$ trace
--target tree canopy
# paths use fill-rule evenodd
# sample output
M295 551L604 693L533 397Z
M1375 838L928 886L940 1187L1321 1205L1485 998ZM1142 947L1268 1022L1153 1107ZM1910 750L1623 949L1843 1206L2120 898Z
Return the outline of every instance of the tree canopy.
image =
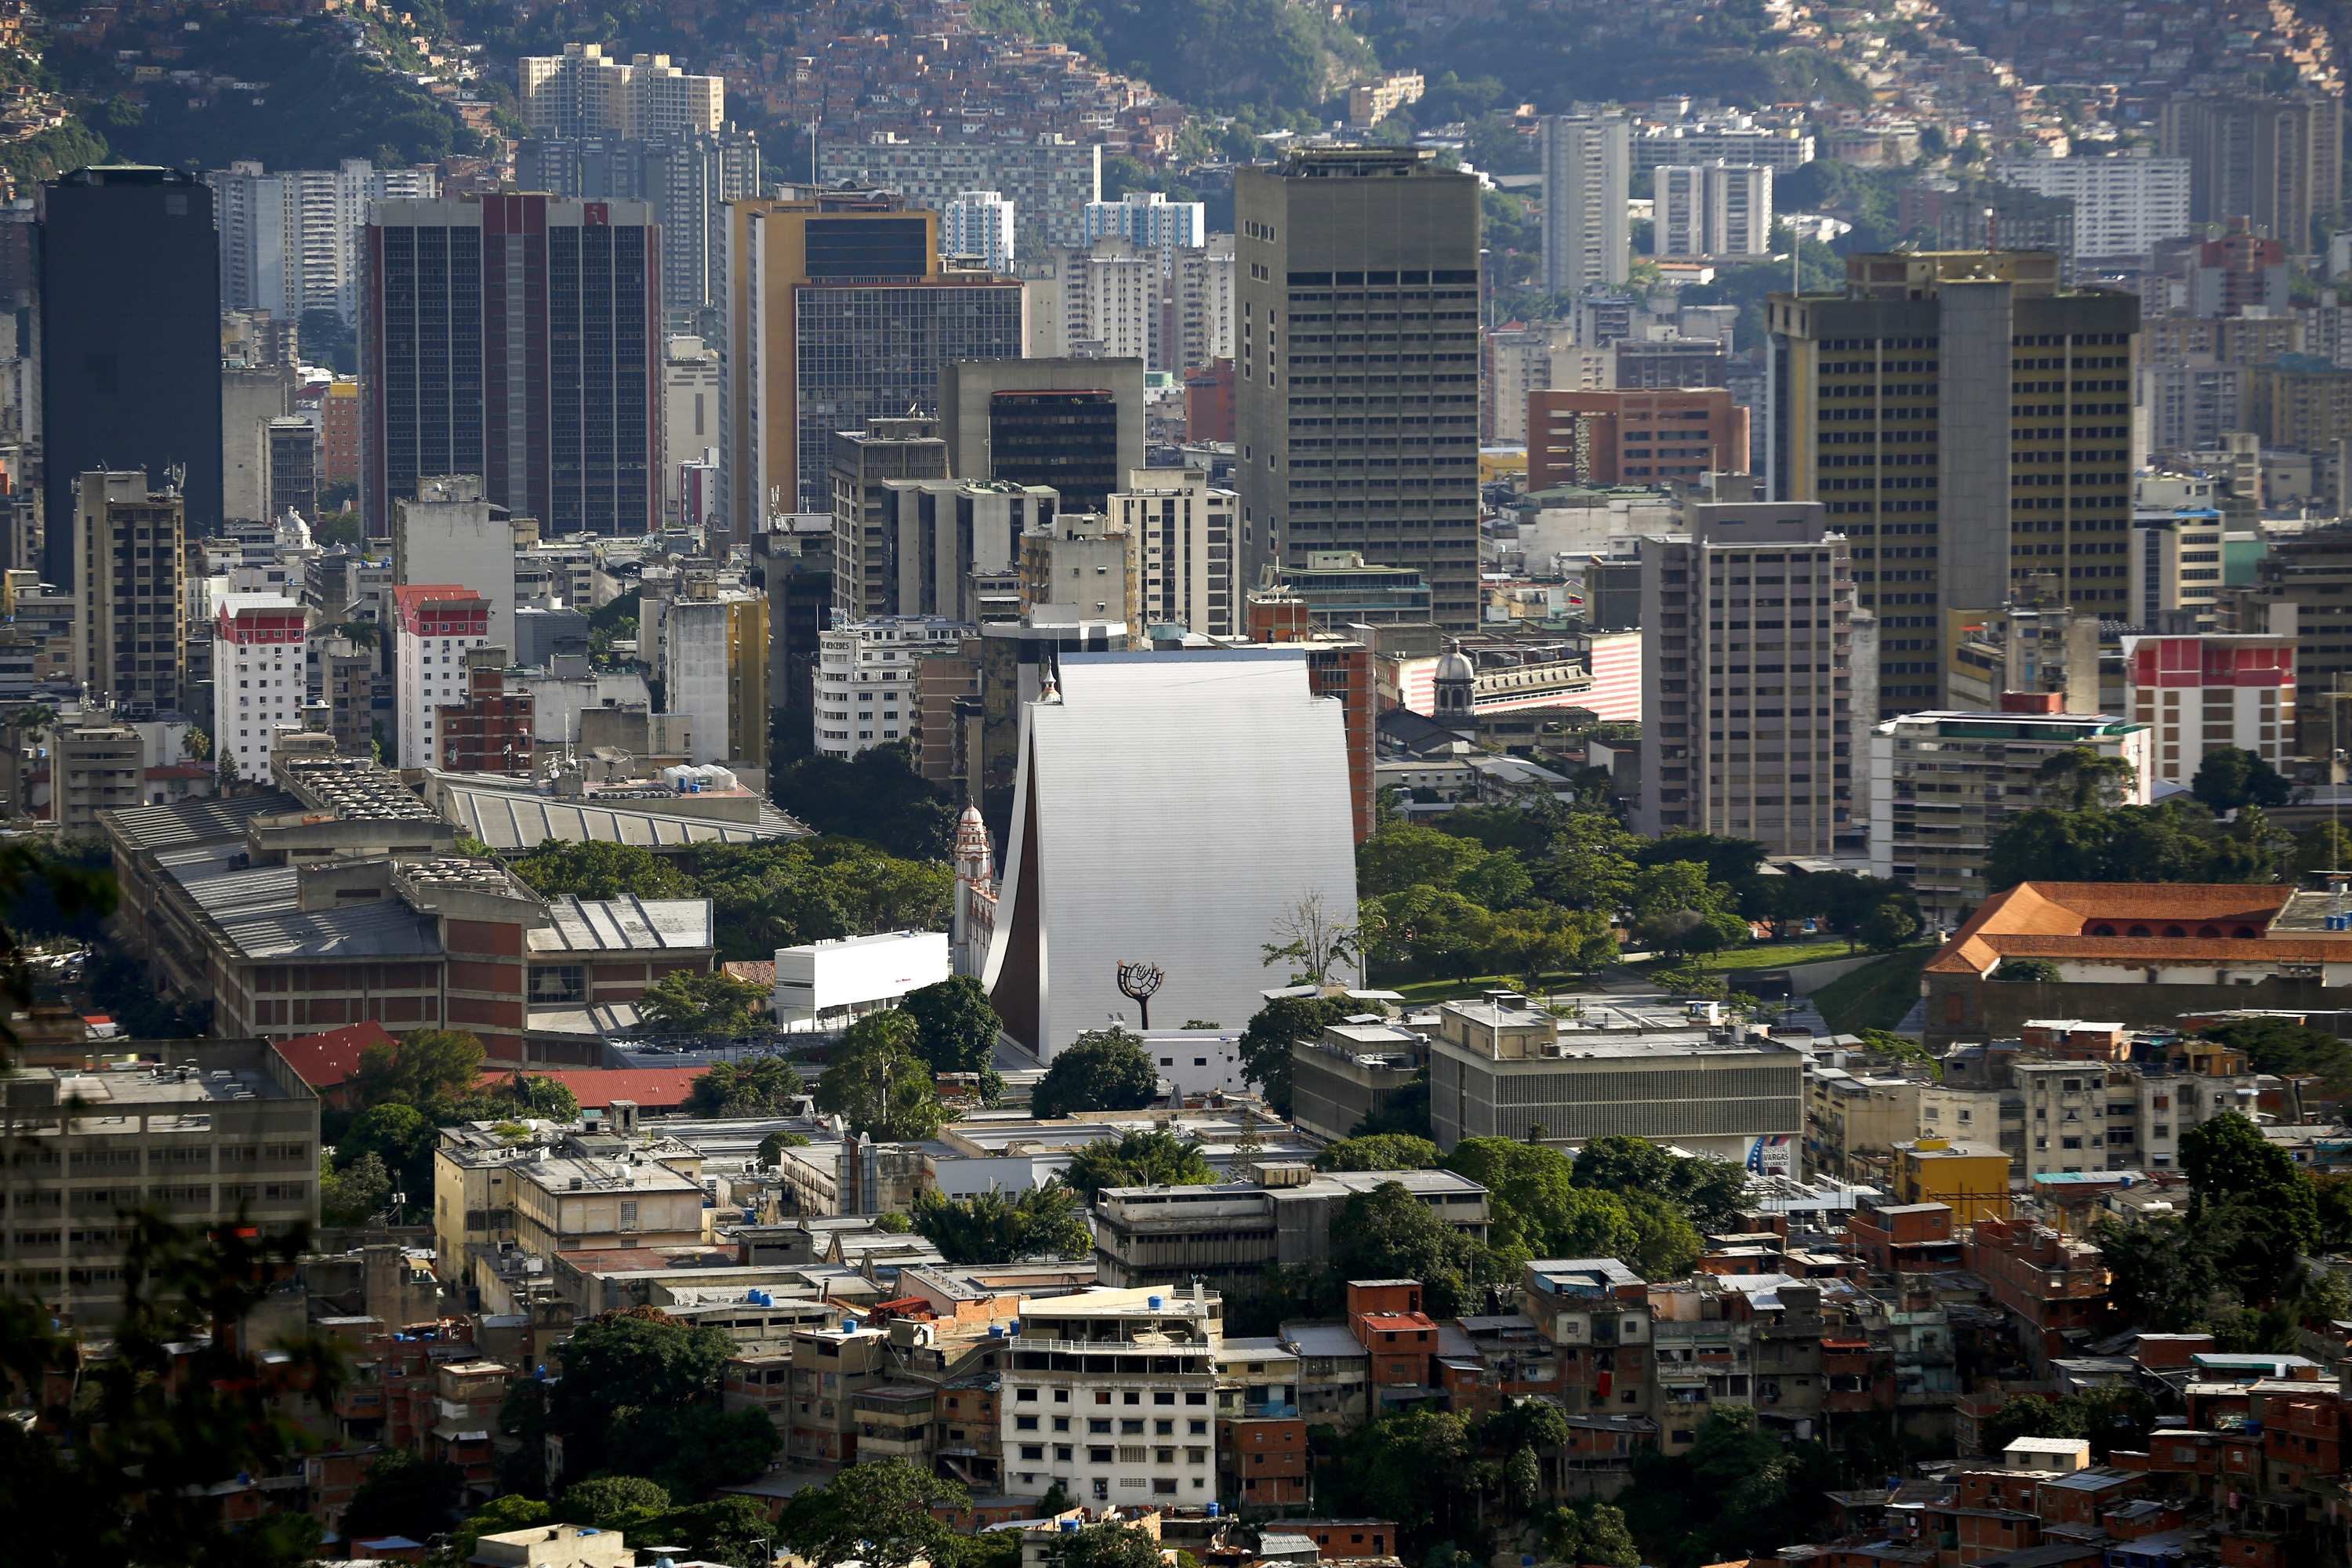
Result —
M826 1115L840 1115L854 1132L886 1141L918 1141L932 1137L952 1116L939 1096L930 1066L915 1050L917 1029L913 1018L902 1010L893 1009L863 1016L846 1030L840 1050L820 1079L814 1095L817 1110Z
M746 1117L789 1114L808 1090L795 1067L780 1056L760 1056L741 1062L716 1061L690 1083L686 1108L693 1115L709 1117Z
M974 1073L991 1066L1002 1026L982 985L971 975L954 975L947 980L909 992L900 1004L917 1026L917 1048L937 1073Z
M865 1462L842 1469L831 1482L795 1493L778 1521L778 1533L786 1546L818 1568L837 1568L855 1561L872 1568L908 1568L916 1562L951 1563L961 1538L929 1511L936 1507L964 1508L971 1502L965 1488L896 1458Z
M1032 1092L1032 1113L1043 1119L1097 1110L1136 1110L1150 1105L1157 1095L1158 1075L1139 1037L1116 1026L1085 1033L1056 1054Z
M657 1027L694 1034L734 1034L768 1025L771 993L755 984L716 971L708 973L677 972L664 976L646 992L635 1005L641 1018Z
M1201 1152L1201 1145L1161 1129L1135 1129L1123 1132L1118 1139L1094 1142L1076 1152L1060 1179L1088 1203L1106 1187L1156 1185L1206 1185L1217 1183L1218 1174Z
M1421 1281L1426 1310L1433 1316L1453 1317L1471 1309L1479 1248L1475 1239L1454 1228L1400 1184L1390 1182L1347 1198L1332 1230L1332 1263L1338 1279L1410 1279Z
M1433 1168L1441 1162L1436 1143L1419 1136L1391 1133L1349 1138L1329 1145L1318 1153L1316 1163L1318 1169L1338 1172L1368 1171L1406 1171Z
M1316 1038L1326 1026L1347 1017L1351 1011L1344 999L1333 997L1279 997L1267 1002L1250 1020L1237 1047L1244 1079L1258 1086L1261 1094L1278 1115L1290 1116L1292 1104L1291 1047L1294 1042Z
M912 1214L913 1228L937 1247L949 1263L960 1265L999 1265L1031 1258L1076 1258L1091 1255L1093 1244L1079 1194L1060 1182L1048 1182L1010 1197L996 1189L964 1199L950 1199L929 1189L917 1195Z

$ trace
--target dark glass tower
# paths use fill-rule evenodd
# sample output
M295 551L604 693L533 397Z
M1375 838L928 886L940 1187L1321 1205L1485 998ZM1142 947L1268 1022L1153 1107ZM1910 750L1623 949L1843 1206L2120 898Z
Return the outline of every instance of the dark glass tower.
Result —
M208 532L222 516L223 498L218 249L211 190L193 175L153 166L108 166L79 170L43 186L40 265L47 574L60 587L76 584L72 538L79 475L92 470L143 470L158 489L179 469L187 532Z

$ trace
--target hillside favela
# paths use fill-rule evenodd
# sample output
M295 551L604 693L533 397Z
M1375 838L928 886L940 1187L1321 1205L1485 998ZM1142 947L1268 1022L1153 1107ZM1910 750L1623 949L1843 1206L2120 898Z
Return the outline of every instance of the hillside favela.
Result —
M2352 0L0 0L0 1568L2352 1568Z

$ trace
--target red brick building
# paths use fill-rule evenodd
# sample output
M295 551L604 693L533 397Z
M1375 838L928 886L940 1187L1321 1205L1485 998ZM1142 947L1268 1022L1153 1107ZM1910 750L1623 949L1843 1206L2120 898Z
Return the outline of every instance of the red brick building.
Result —
M1985 1279L1993 1302L2019 1320L2026 1350L2039 1360L2065 1354L2068 1334L2083 1335L2097 1328L2105 1310L2107 1277L2096 1247L2024 1219L1978 1219L1968 1247L1968 1267Z
M1748 471L1749 416L1726 389L1687 387L1660 390L1534 391L1528 395L1528 488L1532 492L1562 486L1651 485L1672 481L1693 482L1710 472L1743 474Z
M1231 358L1217 358L1209 368L1194 370L1187 374L1184 385L1187 441L1192 443L1235 442L1234 366Z
M467 696L462 702L438 708L439 766L453 771L528 775L532 766L535 700L528 689L507 689L503 675L509 651L493 647L471 650L466 655Z

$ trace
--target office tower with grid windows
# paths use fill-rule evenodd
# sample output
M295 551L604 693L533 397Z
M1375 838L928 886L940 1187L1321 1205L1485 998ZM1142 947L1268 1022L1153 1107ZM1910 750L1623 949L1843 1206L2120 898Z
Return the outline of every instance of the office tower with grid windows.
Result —
M511 192L457 200L378 203L365 234L361 345L362 516L371 538L389 537L395 501L415 495L420 478L478 474L488 502L540 520L547 535L643 533L661 525L663 452L661 240L650 209L641 202L586 202Z
M1427 153L1406 149L1344 147L1296 150L1278 164L1242 169L1236 178L1238 333L1235 387L1243 583L1259 582L1265 566L1303 567L1317 553L1352 550L1383 564L1417 568L1432 586L1433 617L1445 627L1468 630L1478 620L1479 196L1475 176L1439 168Z
M2133 508L2132 394L2140 302L2133 294L2063 290L2059 257L2048 251L1865 254L1848 258L1846 286L1838 293L1769 299L1768 483L1771 499L1823 502L1831 526L1848 537L1859 605L1875 613L1880 629L1879 708L1885 717L1940 707L1940 632L1948 611L1997 611L2037 578L2052 579L2063 603L2097 615L2127 616Z
M1020 281L985 271L944 267L940 255L937 216L879 195L830 194L808 200L754 200L732 204L729 264L730 350L722 419L725 499L736 540L749 542L772 512L833 510L831 466L835 435L932 405L945 365L959 359L1018 359L1024 345L1024 299Z
M1570 296L1624 284L1630 273L1631 223L1628 206L1632 173L1630 122L1622 112L1596 111L1544 117L1538 132L1544 207L1542 240L1543 280L1547 293Z
M76 612L72 677L90 697L130 717L172 711L180 706L186 670L184 570L185 510L183 498L167 487L153 490L144 472L95 470L77 476L70 529L52 531L70 547L75 564Z

